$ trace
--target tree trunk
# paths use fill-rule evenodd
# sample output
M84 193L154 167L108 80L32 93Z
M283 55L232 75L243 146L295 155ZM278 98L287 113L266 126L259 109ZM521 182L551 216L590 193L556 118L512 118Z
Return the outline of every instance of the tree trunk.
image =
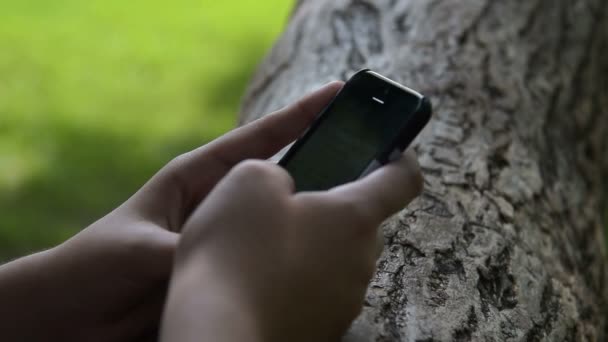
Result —
M414 144L426 179L424 195L384 224L385 248L370 286L361 316L355 321L346 339L352 341L601 341L608 338L603 316L606 312L607 284L601 216L607 172L608 125L608 2L601 0L466 1L370 0L300 0L284 33L260 68L245 96L241 122L246 122L282 106L327 81L347 78L359 68L370 67L429 96L434 104L434 118Z

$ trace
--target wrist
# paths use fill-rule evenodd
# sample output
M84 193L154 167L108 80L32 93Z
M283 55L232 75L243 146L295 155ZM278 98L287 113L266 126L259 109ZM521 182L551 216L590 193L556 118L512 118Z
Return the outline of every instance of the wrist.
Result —
M176 267L171 283L162 325L162 341L169 341L173 340L186 341L212 340L221 342L240 341L245 340L255 342L264 341L261 326L255 314L232 285L225 282L210 266L191 260Z
M7 340L17 339L32 340L43 340L61 334L55 311L62 306L55 300L61 296L55 291L61 288L57 283L57 276L54 272L54 266L55 251L51 249L24 257L0 266L0 316L5 318L0 324L3 335Z

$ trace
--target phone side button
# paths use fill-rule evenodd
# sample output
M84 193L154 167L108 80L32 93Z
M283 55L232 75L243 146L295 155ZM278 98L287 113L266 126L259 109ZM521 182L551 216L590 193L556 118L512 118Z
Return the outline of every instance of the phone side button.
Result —
M366 168L361 174L358 178L362 178L369 174L383 165L378 161L374 159Z

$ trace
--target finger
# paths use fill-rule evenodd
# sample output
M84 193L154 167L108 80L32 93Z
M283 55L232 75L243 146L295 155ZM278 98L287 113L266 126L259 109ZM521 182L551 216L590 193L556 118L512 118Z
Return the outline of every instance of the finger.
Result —
M415 155L412 151L408 151L400 158L382 167L360 180L331 189L326 196L340 202L355 203L360 215L363 215L375 222L379 223L402 208L421 193L423 184L423 179Z
M266 239L260 239L265 233L266 229L273 227L276 217L267 213L278 212L282 213L288 210L290 203L289 196L294 192L294 183L290 175L282 167L267 161L247 160L234 167L218 184L210 193L207 200L203 202L192 212L187 221L183 226L178 255L178 263L192 251L218 247L222 250L225 243L235 250L243 250L261 244L266 248L272 244ZM242 222L268 222L270 226L259 229L252 229ZM218 234L216 228L221 226L222 234ZM240 207L252 209L239 212ZM205 246L200 245L204 242Z
M307 95L290 106L270 114L232 131L210 143L184 155L175 171L181 173L181 177L191 185L196 185L201 179L202 172L206 173L216 169L224 173L241 161L247 159L266 159L297 138L342 86L342 82L332 82L312 93Z
M215 155L226 164L233 165L244 159L252 158L259 159L265 159L273 155L286 145L297 138L336 94L344 82L335 81L328 84L302 98L291 105L254 121L231 132L207 145L204 153L211 153Z
M188 219L188 222L196 222L196 226L201 226L206 217L205 212L222 210L227 207L237 207L254 203L256 207L261 208L268 205L268 210L278 210L277 201L282 202L295 191L294 181L285 169L275 164L267 161L249 159L238 164L225 176L209 194L209 201L202 202L192 213ZM184 242L183 235L180 244ZM191 225L186 222L185 226Z
M162 211L167 204L174 204L170 209L178 209L170 220L173 226L182 224L187 215L212 187L235 165L244 159L265 159L273 155L283 147L298 137L314 118L328 103L342 86L343 82L336 81L328 84L321 88L305 96L300 100L289 106L230 132L210 143L176 158L147 184L140 192L146 196L136 196L141 202L153 212Z

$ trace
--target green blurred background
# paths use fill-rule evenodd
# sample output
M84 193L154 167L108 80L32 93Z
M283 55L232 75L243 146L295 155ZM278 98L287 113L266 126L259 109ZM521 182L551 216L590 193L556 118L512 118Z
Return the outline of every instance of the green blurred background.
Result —
M74 0L1 0L0 11L0 261L59 243L119 204L137 189L158 169L174 156L207 142L235 126L240 97L256 66L282 30L294 0L236 1L187 0L162 1Z
M12 257L59 243L119 204L137 189L159 168L174 156L211 140L234 126L240 98L255 68L281 31L293 4L292 0L236 1L189 0L160 1L76 0L3 0L0 6L0 260Z

